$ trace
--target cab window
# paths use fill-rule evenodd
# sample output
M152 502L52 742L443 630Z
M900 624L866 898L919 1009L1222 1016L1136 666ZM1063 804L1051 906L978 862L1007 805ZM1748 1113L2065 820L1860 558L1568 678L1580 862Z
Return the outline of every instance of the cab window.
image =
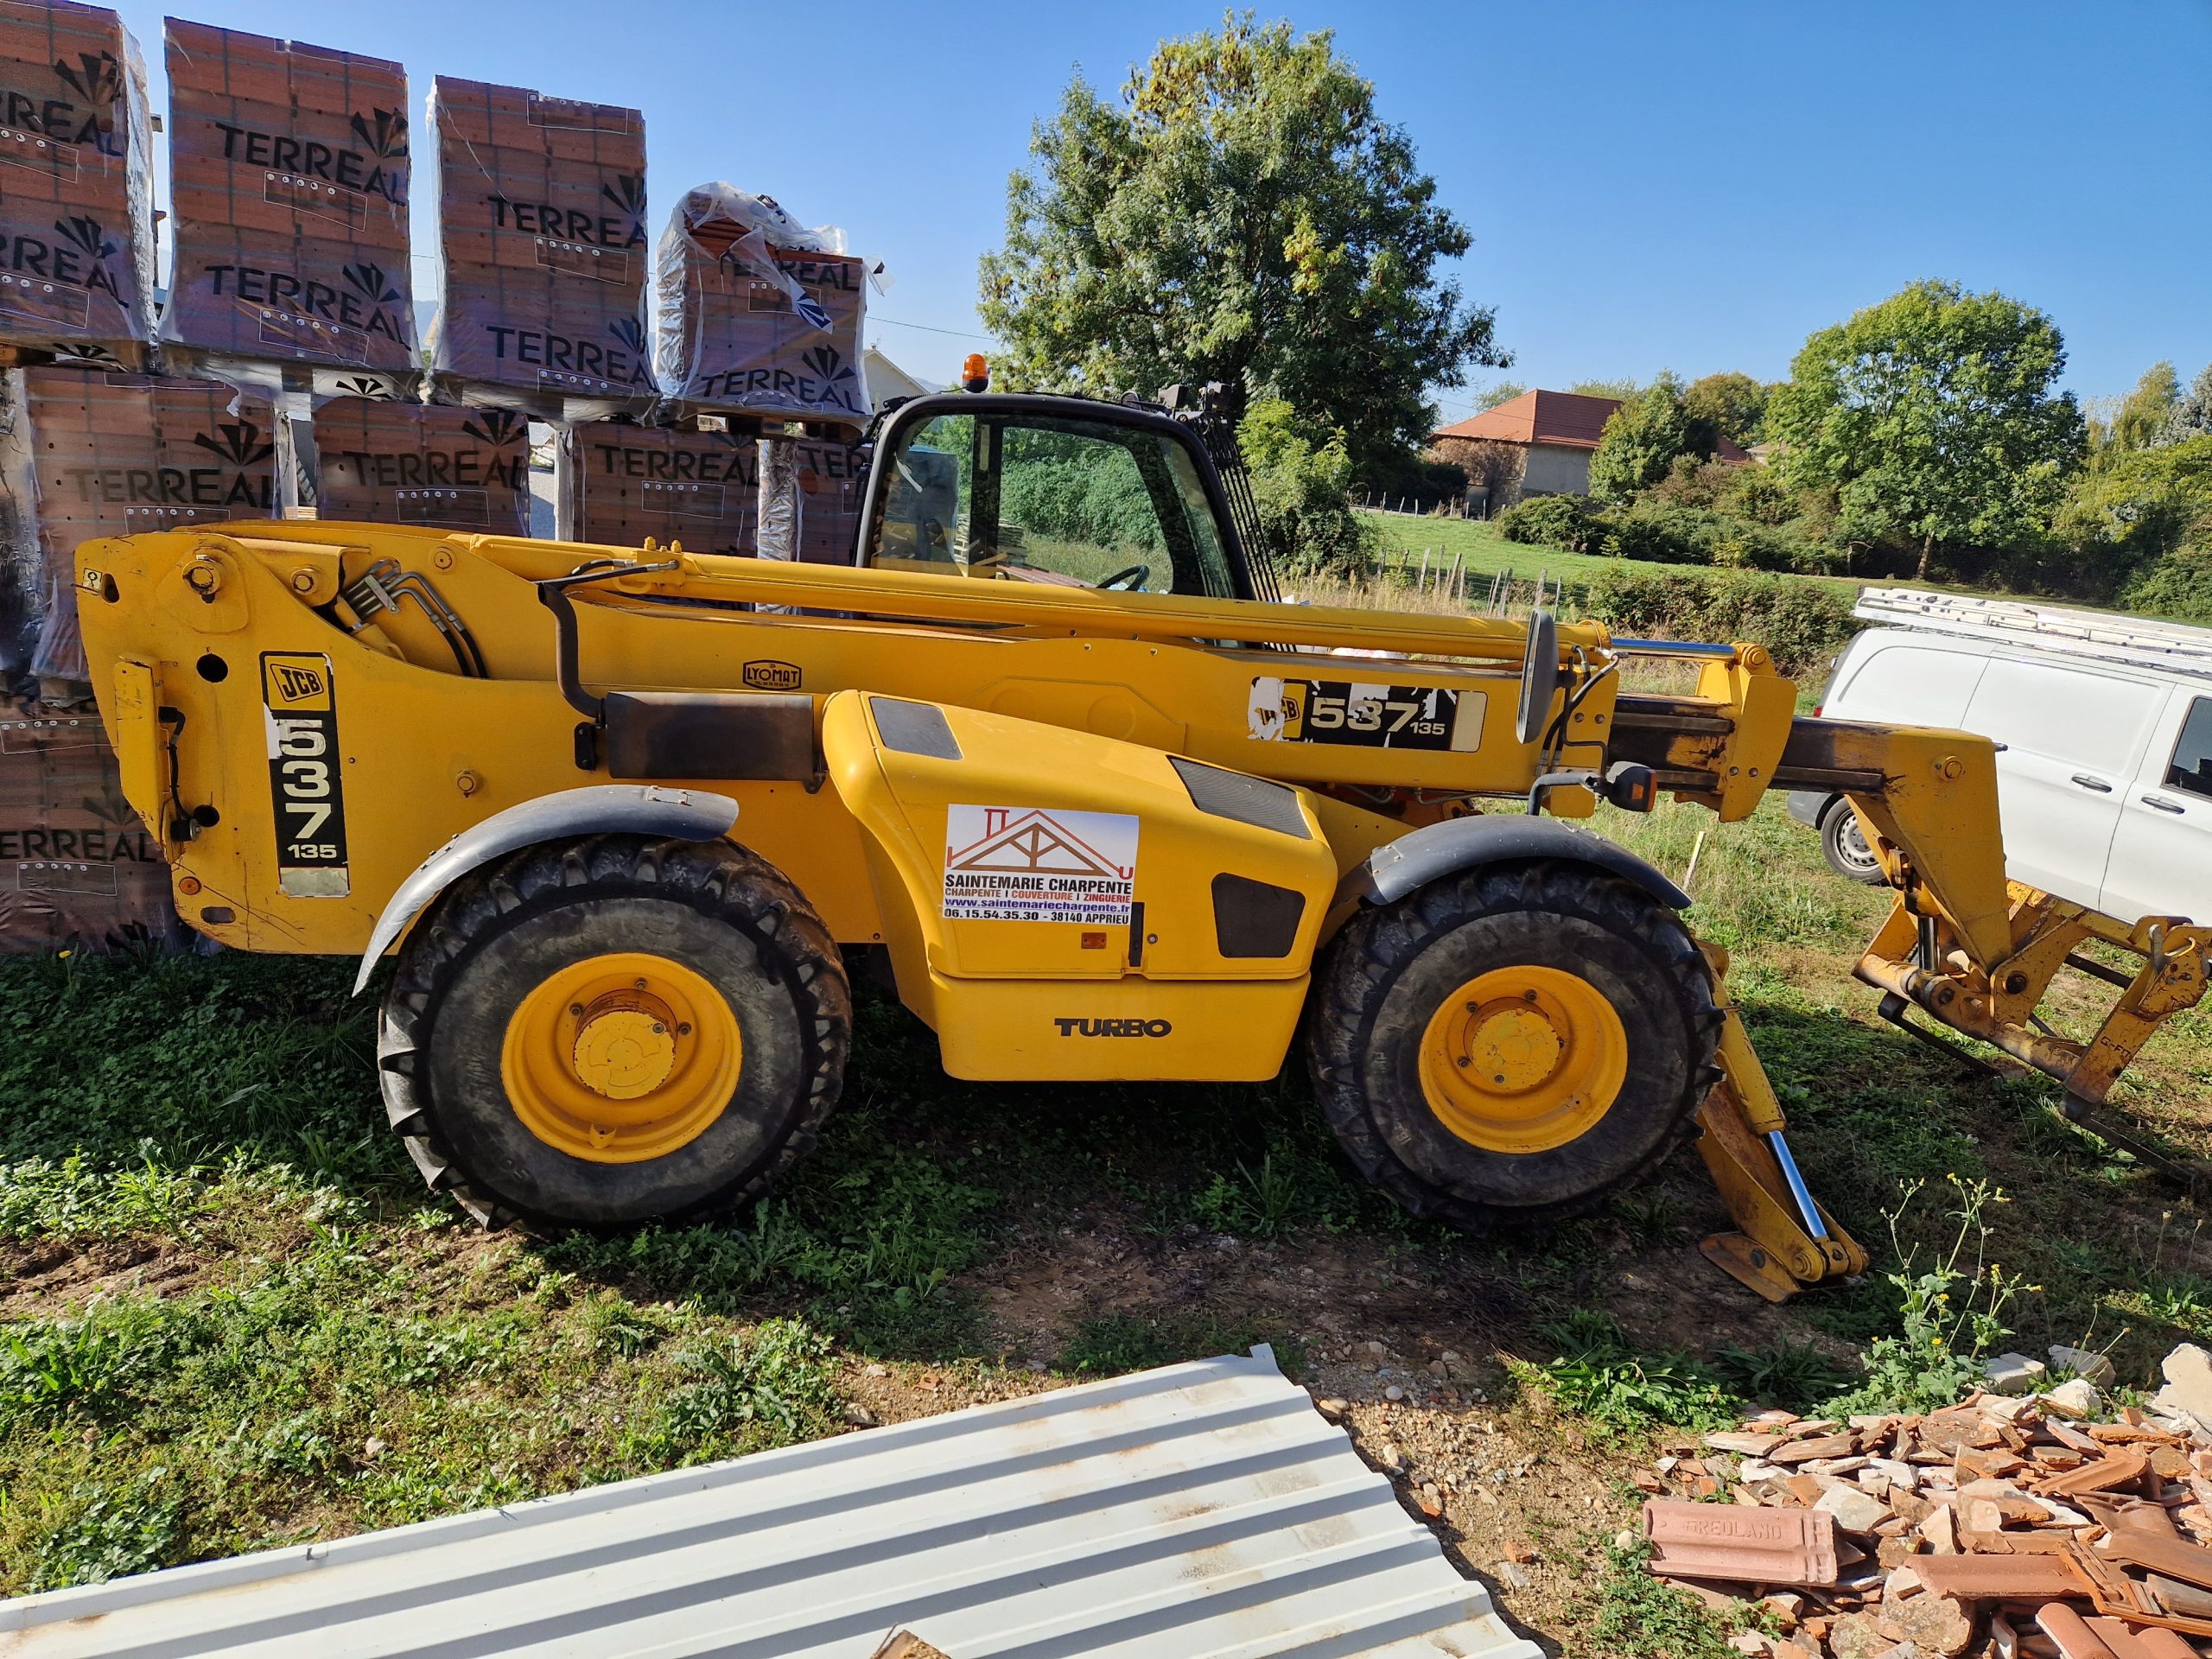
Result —
M976 420L969 416L938 416L914 429L886 462L889 468L882 518L877 530L873 563L892 568L948 570L966 566L970 529L969 474L976 442Z
M2193 701L2166 772L2166 787L2212 798L2212 698L2198 697Z
M1198 468L1185 447L1171 435L1114 423L1013 416L993 419L961 414L937 416L904 432L883 463L891 468L870 560L880 567L960 572L973 576L1044 584L1234 596L1229 564Z

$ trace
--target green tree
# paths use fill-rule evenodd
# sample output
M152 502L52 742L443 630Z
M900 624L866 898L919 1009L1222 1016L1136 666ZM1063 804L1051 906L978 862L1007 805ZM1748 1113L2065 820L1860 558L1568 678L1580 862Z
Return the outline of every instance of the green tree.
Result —
M1574 381L1567 389L1569 394L1610 398L1624 403L1636 399L1643 391L1642 385L1631 377L1611 379L1594 378Z
M1589 470L1591 494L1611 504L1622 504L1667 477L1677 456L1708 457L1715 446L1716 435L1711 423L1693 416L1684 404L1682 385L1675 375L1664 372L1648 387L1615 410L1607 421Z
M1780 462L1787 482L1835 492L1840 530L1853 539L1895 539L1918 545L1917 575L1926 580L1937 549L1949 543L1998 548L2044 532L2065 493L2067 474L2082 451L2084 423L2074 399L2052 389L2065 363L2063 337L2049 316L1998 293L1967 294L1954 283L1920 282L1809 338L1793 363L1792 378L1769 405L1767 435L1787 446Z
M2185 543L2212 542L2212 435L2119 453L2107 466L2083 474L2055 520L2056 531L2070 547L2105 565L2136 569L2180 550Z
M1254 402L1239 424L1238 436L1265 531L1290 573L1326 573L1352 579L1364 575L1371 563L1380 535L1351 510L1349 497L1353 469L1343 431L1319 432L1286 400L1269 397Z
M1162 42L1111 102L1078 77L1066 87L1058 114L1032 130L1033 167L1010 177L1005 245L982 258L980 315L1001 342L1003 385L1151 394L1169 385L1224 382L1243 398L1282 397L1324 429L1341 429L1356 467L1380 466L1417 446L1435 423L1427 389L1462 385L1468 365L1510 361L1494 345L1492 311L1469 303L1438 266L1468 250L1469 231L1440 205L1405 131L1378 118L1373 86L1337 53L1329 32L1306 35L1230 14L1218 31Z
M1530 388L1516 381L1503 379L1475 392L1474 400L1479 410L1487 410L1526 394Z
M1687 412L1709 423L1715 431L1746 448L1761 441L1766 409L1774 389L1738 371L1707 375L1689 384L1682 396Z
M2192 437L2212 436L2212 365L2208 365L2194 379L2188 392L2178 399L2170 416L2165 437L2166 442L2181 442Z
M2169 441L2167 433L2183 395L2172 363L2161 361L2145 372L2132 392L2113 409L2109 421L2092 421L2089 424L2092 461L2100 461Z

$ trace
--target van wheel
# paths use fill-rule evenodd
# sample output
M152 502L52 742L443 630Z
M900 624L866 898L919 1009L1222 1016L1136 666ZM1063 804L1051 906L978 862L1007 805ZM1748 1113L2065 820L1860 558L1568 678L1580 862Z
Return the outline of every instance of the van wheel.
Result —
M1857 816L1847 798L1838 797L1823 813L1819 824L1823 858L1833 870L1847 878L1866 885L1884 885L1887 878L1878 857L1866 841Z
M1309 1027L1309 1058L1318 1098L1346 1152L1365 1176L1413 1213L1479 1231L1506 1223L1544 1224L1586 1212L1660 1163L1688 1131L1691 1114L1721 1074L1713 1062L1722 1020L1705 956L1675 915L1630 883L1575 861L1550 860L1466 870L1353 918L1333 943Z
M515 1217L550 1226L613 1227L677 1217L753 1199L810 1146L839 1095L851 1023L849 987L836 945L797 890L767 862L734 845L608 836L524 849L455 882L409 934L381 1016L378 1058L388 1116L426 1179L491 1226Z

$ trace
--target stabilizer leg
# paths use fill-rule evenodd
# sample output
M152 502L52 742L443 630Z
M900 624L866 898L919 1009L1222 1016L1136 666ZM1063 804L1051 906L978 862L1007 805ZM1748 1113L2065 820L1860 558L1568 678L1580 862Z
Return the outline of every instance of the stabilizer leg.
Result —
M1707 1259L1771 1302L1783 1302L1804 1289L1862 1273L1868 1265L1868 1255L1812 1197L1789 1151L1783 1111L1732 1005L1727 1006L1718 1052L1723 1075L1700 1109L1698 1147L1739 1230L1706 1238L1700 1248Z

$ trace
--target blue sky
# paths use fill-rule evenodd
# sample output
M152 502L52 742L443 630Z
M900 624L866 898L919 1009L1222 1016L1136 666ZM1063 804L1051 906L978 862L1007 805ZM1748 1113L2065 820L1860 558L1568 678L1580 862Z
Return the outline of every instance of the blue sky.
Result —
M2160 357L2190 375L2212 359L2212 0L1882 4L1572 3L1519 0L1515 4L1301 4L1259 11L1336 33L1477 239L1457 274L1468 295L1495 308L1516 381L1556 386L1580 378L1738 370L1777 378L1808 332L1923 276L2000 289L2051 313L2069 340L2069 385L2087 397L2121 392ZM874 342L925 379L948 380L973 340L976 260L1002 232L1005 178L1075 68L1109 89L1162 37L1211 26L1221 9L1208 3L765 4L387 0L321 10L253 0L206 0L194 19L398 58L410 68L416 107L441 72L643 108L656 224L681 190L716 177L778 197L809 222L842 225L855 250L888 260L898 285L874 302ZM148 56L161 108L161 7L121 6ZM1441 391L1446 419L1465 413L1467 392ZM418 257L434 247L430 214L417 213Z

